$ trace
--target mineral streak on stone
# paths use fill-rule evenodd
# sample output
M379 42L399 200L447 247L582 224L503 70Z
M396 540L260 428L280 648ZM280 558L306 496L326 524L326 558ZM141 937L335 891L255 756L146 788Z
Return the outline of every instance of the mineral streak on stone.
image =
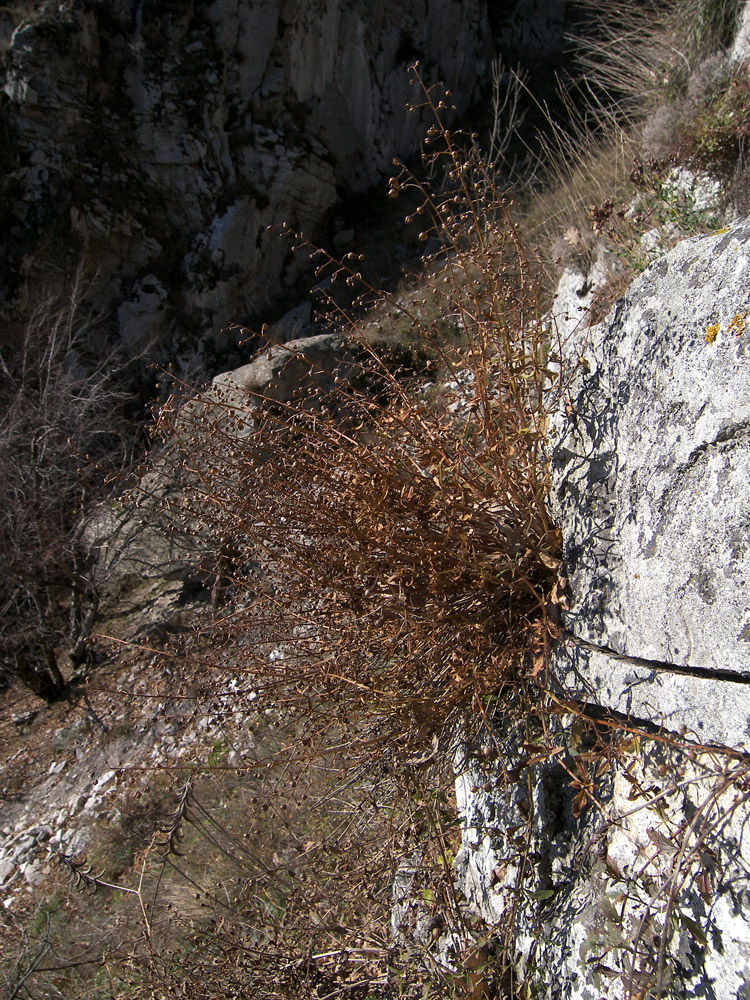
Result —
M575 697L581 704L598 706L667 731L679 733L686 739L703 744L723 746L746 751L750 744L750 685L696 671L676 671L667 665L659 665L613 654L571 639L553 653L553 672L566 695Z

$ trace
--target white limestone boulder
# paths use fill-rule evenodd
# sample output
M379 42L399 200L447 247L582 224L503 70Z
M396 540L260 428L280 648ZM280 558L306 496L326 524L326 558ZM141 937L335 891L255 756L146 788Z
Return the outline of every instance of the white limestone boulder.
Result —
M686 241L645 270L605 322L572 336L566 354L577 367L552 434L553 500L564 537L565 559L573 600L566 623L575 638L620 654L660 664L747 674L750 669L750 220L714 235Z

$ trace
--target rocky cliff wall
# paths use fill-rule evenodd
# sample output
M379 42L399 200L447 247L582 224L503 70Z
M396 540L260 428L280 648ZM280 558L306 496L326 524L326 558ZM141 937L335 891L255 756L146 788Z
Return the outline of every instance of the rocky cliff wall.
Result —
M644 272L604 322L588 330L581 324L567 339L566 356L573 375L552 433L553 496L563 536L570 595L565 637L553 656L552 673L557 709L545 740L530 725L498 720L501 739L459 754L457 796L464 829L457 870L469 905L490 923L514 926L518 973L540 997L575 1000L654 995L708 998L726 1000L750 996L750 848L746 753L750 742L750 338L750 226L750 219L713 235L683 242ZM620 734L605 753L583 738L582 714L601 719L601 709L611 711Z
M208 4L179 0L160 5L142 0L51 0L15 29L4 51L2 85L2 258L0 262L0 309L6 320L27 310L45 277L54 277L84 260L97 274L98 301L116 312L121 338L132 349L152 339L167 340L178 329L220 340L223 325L255 316L294 282L297 266L286 245L269 228L282 222L313 234L342 193L365 190L390 170L393 157L414 155L424 134L425 118L404 110L413 93L407 67L419 58L427 81L444 80L464 109L485 84L491 52L485 0L410 0L372 5L360 0L221 0Z

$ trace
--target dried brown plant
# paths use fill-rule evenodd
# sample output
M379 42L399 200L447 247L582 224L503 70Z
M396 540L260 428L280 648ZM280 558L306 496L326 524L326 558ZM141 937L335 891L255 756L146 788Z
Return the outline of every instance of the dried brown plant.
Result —
M238 750L240 796L250 796L245 833L240 837L194 794L180 816L189 832L179 845L186 858L164 858L150 916L159 940L167 900L173 919L197 928L208 910L215 918L199 952L209 965L231 959L242 981L250 967L266 995L309 996L462 994L462 954L475 955L477 941L455 892L452 860L459 843L450 760L459 725L485 718L486 697L511 698L519 713L543 671L555 624L560 539L545 505L548 483L543 444L547 415L560 396L559 344L541 315L541 267L525 250L490 173L470 140L452 134L443 121L449 102L422 88L435 122L428 139L430 188L404 169L391 183L391 194L415 188L422 198L410 221L420 221L424 243L441 248L425 260L422 299L381 293L360 279L358 258L320 255L320 277L361 286L361 306L376 303L377 325L397 325L407 350L374 347L365 312L346 315L331 303L320 325L341 335L341 364L336 374L307 358L305 383L290 401L273 386L246 397L227 384L197 392L180 385L158 414L159 468L181 485L179 490L151 488L150 502L164 495L174 528L211 540L216 553L214 619L164 653L206 677L239 679L233 708L251 713L255 749ZM171 882L204 841L227 870L222 886L184 898ZM143 989L163 989L171 976L208 978L208 971L161 950L143 980ZM395 943L391 935L392 886L407 881L415 903L406 905ZM441 965L426 945L444 936L454 965ZM467 974L477 990L490 979L475 971ZM305 360L303 343L290 361Z
M199 393L181 406L174 397L161 409L156 433L188 482L174 517L186 529L211 534L236 592L233 603L216 625L238 668L250 674L261 698L326 714L364 746L420 744L473 705L476 699L518 680L533 654L543 654L551 631L549 596L557 577L559 536L545 507L547 484L543 447L546 414L557 398L554 336L540 316L538 269L526 252L479 156L462 149L441 118L447 104L424 90L436 120L427 141L439 147L428 157L433 176L444 178L437 195L406 171L391 181L391 193L417 186L424 199L414 216L424 220L423 240L438 239L442 249L430 262L429 285L459 334L453 342L422 321L417 308L407 310L411 336L431 358L432 381L405 378L382 359L350 319L344 329L360 360L337 375L333 388L312 370L308 388L286 403L261 394L240 401L235 394ZM359 281L356 258L334 259L324 255L321 270L334 280Z

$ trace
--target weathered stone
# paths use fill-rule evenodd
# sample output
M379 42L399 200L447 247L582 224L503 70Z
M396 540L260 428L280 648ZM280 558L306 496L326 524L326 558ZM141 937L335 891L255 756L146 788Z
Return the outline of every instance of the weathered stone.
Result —
M67 750L72 741L76 740L86 728L86 719L81 719L66 727L62 727L54 731L52 738L52 747L54 751L60 753Z
M707 173L693 171L684 166L680 166L670 171L665 181L664 188L668 196L673 200L681 198L683 203L689 206L695 212L720 214L723 199L722 184L718 179Z
M10 878L13 873L17 870L16 866L12 860L5 858L7 859L0 860L0 885L4 885Z
M553 653L553 672L563 691L584 704L599 706L670 732L682 734L687 740L745 750L750 746L750 685L698 672L678 672L671 668L621 656L569 639Z
M663 997L675 1000L696 996L724 1000L747 996L750 988L750 928L745 915L750 883L750 845L745 831L750 814L742 764L732 773L726 762L709 751L686 754L663 743L622 734L616 755L597 782L596 803L573 808L578 741L571 719L550 730L560 750L550 758L533 761L533 750L520 751L523 734L510 719L497 719L497 737L483 749L501 748L499 760L487 759L476 746L457 762L457 804L462 823L462 844L455 861L460 889L472 912L512 936L517 978L530 994L549 1000L617 1000L631 996L634 985L654 990L661 980ZM659 956L664 934L664 962Z
M127 346L143 334L203 336L221 349L229 339L221 330L231 321L257 318L270 302L278 303L300 273L302 261L277 234L281 222L312 237L341 195L369 188L393 170L393 156L414 156L427 126L427 112L407 113L406 104L415 99L407 67L420 58L428 84L442 79L465 108L486 84L491 51L486 0L391 0L374 6L362 0L216 0L211 4L176 3L145 5L122 0L106 4L53 0L18 25L3 55L0 84L5 93L2 162L3 226L1 312L20 317L30 304L29 285L47 274L44 261L51 260L54 273L82 258L97 272L96 302L118 314ZM155 285L153 277L169 294L152 298L137 285Z
M192 482L191 472L169 455L154 455L136 493L138 504L106 504L96 511L88 520L83 538L97 563L100 580L111 588L116 581L128 588L127 600L133 608L142 607L141 634L168 618L170 610L186 603L185 585L197 582L208 585L216 558L216 539L174 528L175 512L181 510L184 489ZM221 424L228 433L238 438L254 430L253 410L262 399L287 404L296 393L327 393L334 388L336 376L352 375L354 361L337 334L323 334L265 348L250 364L215 377L210 387L185 404L174 429L173 440L183 433L189 443L195 434L205 434L204 420ZM188 443L190 453L196 445Z
M613 273L611 264L600 251L592 267L585 274L577 267L572 266L566 267L559 279L549 317L554 329L555 336L563 342L567 342L571 335L589 325L595 293L604 286Z
M642 274L605 322L576 336L568 344L568 357L582 360L567 391L568 405L554 427L552 457L557 518L563 527L566 565L574 601L566 620L574 636L628 656L666 664L741 672L750 670L750 446L750 222L744 222L725 232L684 242Z
M739 25L730 53L730 58L733 63L742 63L750 61L750 5L745 3L742 5Z
M34 861L21 866L21 871L26 883L30 886L38 886L42 884L45 878L45 872L43 871L41 863L37 861Z
M551 672L561 695L595 714L611 709L628 720L612 751L590 770L576 716L547 721L547 736L538 753L515 721L498 719L495 740L467 751L457 764L457 802L464 829L456 862L460 887L471 909L490 923L512 928L517 974L533 994L549 1000L614 1000L658 990L666 998L701 996L715 1000L750 996L750 928L746 916L750 882L746 765L705 746L747 750L750 739L750 559L748 552L750 511L750 220L729 230L680 244L641 275L604 323L590 329L573 319L565 329L567 362L574 374L552 433L555 512L563 534L571 607L564 620L570 632L554 653ZM595 800L573 797L587 774L596 780Z
M251 405L261 397L283 403L290 402L296 393L319 389L325 391L333 389L335 374L344 375L352 370L352 359L342 344L341 338L334 334L321 334L316 336L291 340L282 345L270 346L247 365L214 378L209 396L231 406Z
M85 528L84 540L88 549L96 559L100 583L111 586L116 581L124 581L134 586L127 599L145 608L162 610L181 599L183 583L173 578L197 573L207 550L200 540L170 529L169 502L171 497L177 498L180 483L174 481L173 472L155 458L152 470L142 479L142 503L137 510L133 504L107 504L92 513ZM156 583L166 577L172 578L164 583Z
M163 286L155 276L149 275L135 283L132 298L122 302L117 311L120 341L125 348L132 351L145 348L159 338L163 329L166 312L167 293Z

